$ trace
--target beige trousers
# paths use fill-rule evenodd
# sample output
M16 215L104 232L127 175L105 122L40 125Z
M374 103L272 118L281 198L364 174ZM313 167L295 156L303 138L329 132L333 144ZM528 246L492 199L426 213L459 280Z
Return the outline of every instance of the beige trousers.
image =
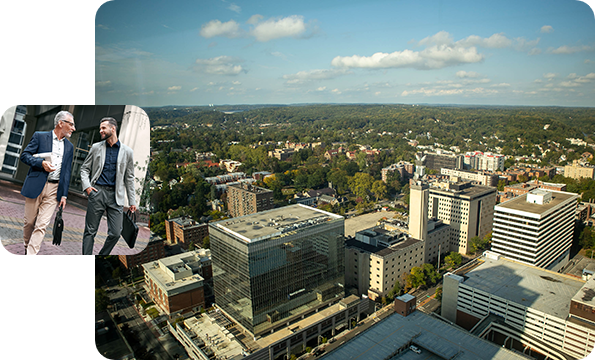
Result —
M45 235L47 225L48 225L58 203L57 196L58 183L52 183L46 182L44 188L39 196L35 199L25 198L24 231L24 244L27 249L27 255L36 255L39 251Z

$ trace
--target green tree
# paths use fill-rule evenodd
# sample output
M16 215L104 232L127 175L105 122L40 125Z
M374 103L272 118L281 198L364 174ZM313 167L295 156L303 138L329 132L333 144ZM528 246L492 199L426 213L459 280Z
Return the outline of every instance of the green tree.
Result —
M352 177L348 179L348 183L351 190L356 196L360 197L364 200L368 198L368 190L371 189L374 179L370 174L358 172Z
M202 248L207 249L211 248L210 247L210 238L207 234L207 236L203 238L202 244Z
M101 312L106 310L108 305L110 304L110 300L108 296L105 291L106 290L100 289L96 289L95 292L95 308L96 312Z
M440 278L440 276L432 264L426 263L422 266L425 278L427 284L432 285L436 283Z
M377 201L381 198L385 198L387 194L387 188L386 184L382 181L378 180L373 182L371 189L372 192L375 196Z
M407 285L411 288L416 288L423 285L426 285L426 276L422 268L418 267L413 267L407 277Z
M113 279L117 279L121 277L121 269L120 267L116 267L112 272L112 277Z
M443 292L443 288L441 287L437 287L439 288L436 288L435 298L439 301L441 301Z
M454 268L458 266L462 261L462 257L460 253L452 251L449 255L445 257L445 261L449 268Z
M498 185L497 183L497 187L498 191L504 191L504 187L506 186L506 181L504 180L499 180Z

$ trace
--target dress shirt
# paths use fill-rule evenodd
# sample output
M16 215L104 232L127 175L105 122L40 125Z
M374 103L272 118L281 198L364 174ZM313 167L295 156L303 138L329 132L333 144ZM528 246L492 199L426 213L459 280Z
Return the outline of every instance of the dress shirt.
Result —
M120 146L120 141L118 140L112 147L106 142L106 150L104 167L100 176L96 183L97 185L106 186L115 186L116 178L117 162Z
M52 131L52 147L51 164L56 170L48 174L48 180L59 180L60 178L61 168L64 150L64 138L59 140L55 132L56 131Z

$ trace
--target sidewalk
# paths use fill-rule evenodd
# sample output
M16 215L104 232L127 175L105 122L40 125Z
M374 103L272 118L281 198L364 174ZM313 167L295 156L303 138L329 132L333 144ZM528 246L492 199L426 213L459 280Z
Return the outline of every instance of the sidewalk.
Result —
M0 179L0 239L4 248L13 254L24 255L23 234L25 198L20 193L20 186ZM53 233L54 214L46 230L45 238L40 250L39 255L80 255L82 251L82 241L85 224L86 208L70 200L63 211L64 228L61 246L52 245ZM147 227L139 225L139 233L134 250L130 249L122 238L114 248L111 255L130 255L139 253L146 247L150 237L150 231ZM105 215L100 224L99 230L95 238L93 254L98 254L104 243L107 236L107 223Z

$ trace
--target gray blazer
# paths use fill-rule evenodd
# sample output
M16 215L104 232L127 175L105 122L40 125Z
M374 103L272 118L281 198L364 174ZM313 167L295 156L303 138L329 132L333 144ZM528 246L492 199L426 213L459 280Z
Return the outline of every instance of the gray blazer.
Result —
M128 201L129 205L136 205L134 179L134 167L133 150L120 142L120 149L118 154L116 176L116 182L115 189L117 205L124 206L125 190L128 196ZM106 147L106 140L93 144L81 168L82 190L95 185L102 172L105 161Z

